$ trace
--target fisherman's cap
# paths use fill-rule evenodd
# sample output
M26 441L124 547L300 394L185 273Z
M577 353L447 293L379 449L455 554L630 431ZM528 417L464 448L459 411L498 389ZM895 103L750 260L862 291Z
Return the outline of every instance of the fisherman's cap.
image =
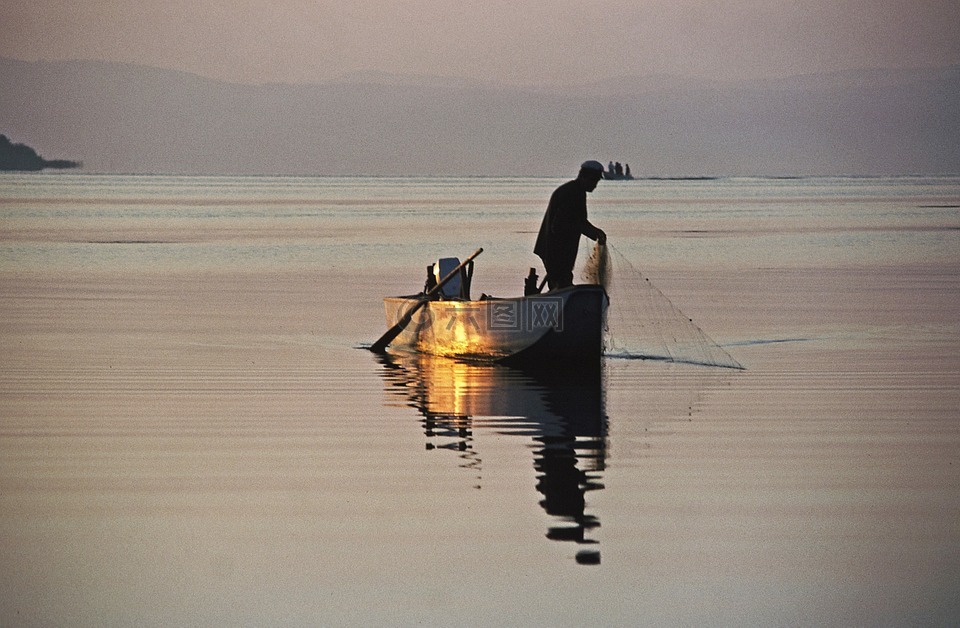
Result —
M605 169L603 165L599 162L595 160L587 160L581 164L581 170L588 171L593 171L598 174L602 175Z

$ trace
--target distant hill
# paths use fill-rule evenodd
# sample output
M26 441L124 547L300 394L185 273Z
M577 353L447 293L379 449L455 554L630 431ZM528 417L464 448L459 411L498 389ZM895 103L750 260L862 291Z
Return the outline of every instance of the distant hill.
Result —
M0 171L38 171L46 168L65 169L80 167L80 162L65 160L47 160L43 158L32 148L23 144L15 144L4 135L0 135Z
M629 162L635 176L847 175L956 173L960 168L960 68L849 72L767 81L723 82L671 77L624 78L590 85L549 88L504 88L458 80L361 74L317 85L239 85L148 67L98 62L28 62L0 59L0 130L36 146L83 158L87 171L104 172L221 174L569 175L584 158Z

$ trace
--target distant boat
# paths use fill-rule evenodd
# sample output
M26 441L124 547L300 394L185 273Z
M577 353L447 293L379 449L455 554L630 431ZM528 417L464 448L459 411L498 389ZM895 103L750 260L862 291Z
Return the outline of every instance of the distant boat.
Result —
M614 163L615 162L610 161L607 169L603 171L603 178L606 180L633 180L629 164L622 164L619 162Z
M425 294L387 297L384 302L387 326L397 326L412 309L417 308L412 317L391 342L395 349L476 361L493 362L531 367L554 367L565 364L582 365L586 361L599 361L603 351L603 330L608 297L604 289L596 285L578 285L534 295L508 298L483 297L477 301L469 298L469 280L473 273L465 270L456 282L450 282L424 303ZM440 262L450 267L460 264L454 257Z

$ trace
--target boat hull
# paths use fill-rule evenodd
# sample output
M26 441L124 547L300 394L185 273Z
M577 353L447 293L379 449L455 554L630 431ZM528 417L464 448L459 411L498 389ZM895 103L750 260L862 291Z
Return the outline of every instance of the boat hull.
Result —
M608 299L603 287L583 284L528 297L472 301L450 300L430 301L415 313L411 321L393 342L392 346L398 349L456 358L516 364L555 366L558 361L599 360L603 350L603 332ZM389 297L384 300L387 326L393 326L417 301L417 297Z

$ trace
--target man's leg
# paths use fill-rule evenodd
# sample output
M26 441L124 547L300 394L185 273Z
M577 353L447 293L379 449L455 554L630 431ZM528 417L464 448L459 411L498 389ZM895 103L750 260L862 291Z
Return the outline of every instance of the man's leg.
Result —
M547 269L547 280L549 289L553 290L570 286L573 282L573 276L572 269L565 269L561 270L551 269Z

